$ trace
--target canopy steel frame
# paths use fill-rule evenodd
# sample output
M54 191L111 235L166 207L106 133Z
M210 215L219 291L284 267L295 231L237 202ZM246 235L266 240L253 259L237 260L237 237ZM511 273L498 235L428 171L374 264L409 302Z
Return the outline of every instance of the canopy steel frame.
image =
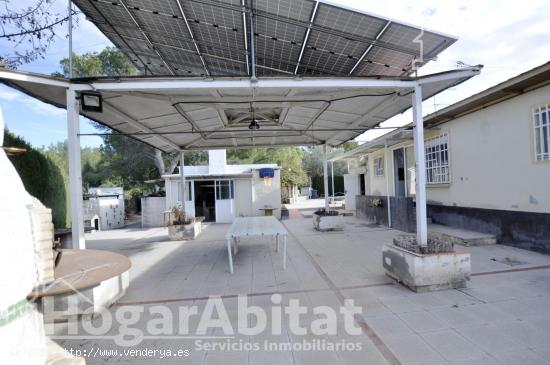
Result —
M444 85L454 85L480 73L481 67L470 68L416 78L300 78L261 78L254 82L248 78L214 79L185 79L180 77L97 79L67 80L0 69L0 79L6 83L32 95L29 84L49 85L59 96L59 91L65 91L65 105L53 97L46 96L35 90L36 96L57 106L66 106L67 112L69 151L69 165L73 244L75 248L84 248L82 201L82 183L79 140L79 104L76 97L79 91L88 90L122 95L150 91L158 94L176 92L186 89L190 92L208 90L215 98L222 94L219 90L226 90L231 93L246 90L251 92L235 97L248 102L251 94L260 94L260 89L290 90L314 93L324 90L335 90L343 93L366 89L392 90L359 118L352 122L345 131L341 131L322 143L311 140L310 144L320 144L324 145L325 197L328 206L328 168L326 154L327 145L336 145L353 137L343 134L352 130L362 131L370 128L364 123L376 117L377 113L398 98L411 97L410 104L413 110L416 171L416 194L417 240L420 245L427 245L426 190L424 143L424 133L422 111L422 89L433 83L448 82ZM197 129L221 143L200 144L204 139L203 135L191 146L181 146L158 131L154 131L131 116L110 104L116 99L105 98L104 107L130 126L146 133L154 133L154 137L161 140L163 144L160 148L168 146L179 152L183 150L264 147L275 145L304 145L304 140L295 143L284 138L280 139L281 143L275 144L272 137L282 133L313 133L314 128L297 129L283 128L239 135L241 129L232 129L222 124L219 130ZM260 136L271 141L256 143ZM295 100L299 98L296 94L292 95L281 93ZM220 138L213 136L218 133L222 135L229 133L229 136ZM289 100L280 99L281 106ZM313 125L315 118L308 121ZM274 135L263 136L266 132Z

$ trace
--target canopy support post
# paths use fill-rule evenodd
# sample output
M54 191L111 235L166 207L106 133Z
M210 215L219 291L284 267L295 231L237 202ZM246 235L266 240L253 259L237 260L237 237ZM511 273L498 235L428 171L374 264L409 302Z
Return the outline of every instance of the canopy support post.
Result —
M186 209L185 205L186 199L186 183L184 171L184 151L180 151L180 163L179 170L181 189L181 197L182 195L181 203L182 207L181 208L184 215L186 214Z
M420 85L416 85L412 97L413 118L414 128L413 136L414 136L415 170L416 184L416 219L417 243L423 246L427 246L427 219L426 196L426 171L424 137L424 131L422 111L422 89Z
M391 206L390 186L389 173L389 156L387 142L385 142L384 151L385 170L386 184L386 191L387 207L387 211L388 227L390 228L392 227Z
M72 247L75 249L85 249L84 227L82 182L81 161L80 141L79 132L79 103L76 97L76 94L73 88L69 87L66 92L67 113L68 146L69 178L71 209L72 233Z
M332 199L334 203L335 193L335 188L334 171L334 163L335 162L331 161L331 181L332 195Z
M325 208L328 212L329 208L329 193L328 188L329 190L328 179L328 172L327 151L327 146L325 143L323 146L323 170L324 190Z

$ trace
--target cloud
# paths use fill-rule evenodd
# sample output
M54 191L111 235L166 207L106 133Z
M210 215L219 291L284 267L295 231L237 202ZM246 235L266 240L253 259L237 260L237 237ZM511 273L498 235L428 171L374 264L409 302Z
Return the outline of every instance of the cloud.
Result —
M65 109L61 109L33 98L26 97L19 101L37 114L49 116L65 116L66 114Z
M0 87L0 101L7 102L16 107L23 108L32 112L39 115L46 116L65 116L66 114L65 110L51 105L43 102L39 100L28 96L24 94L6 87Z
M20 97L20 94L14 91L9 90L5 89L0 89L0 99L6 101L12 101Z

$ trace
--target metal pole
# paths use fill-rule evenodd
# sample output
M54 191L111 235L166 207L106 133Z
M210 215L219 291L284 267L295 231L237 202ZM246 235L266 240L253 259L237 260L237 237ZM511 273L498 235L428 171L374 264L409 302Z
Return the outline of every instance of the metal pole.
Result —
M73 79L73 59L72 28L72 1L70 0L68 2L68 14L69 38L69 77Z
M388 152L387 141L385 142L384 153L385 165L386 187L387 209L388 223L388 227L392 228L391 206L390 186L389 175L389 156Z
M331 161L331 179L332 195L333 201L334 203L335 193L335 189L334 172L334 163L335 162Z
M416 85L412 97L414 132L413 131L414 140L415 164L416 188L416 216L417 244L427 246L427 220L426 197L426 172L423 122L422 109L422 94L421 85Z
M185 216L186 210L185 204L186 200L186 184L184 170L184 151L180 151L180 165L179 169L180 177L181 188L182 198L181 204L182 202L182 211Z
M328 180L328 172L327 151L327 147L325 143L323 146L323 168L324 176L323 174L324 184L324 190L325 208L328 212L329 208L329 200L328 187L329 189Z
M250 50L251 54L250 59L251 57L251 80L253 81L257 81L256 74L256 55L255 42L254 17L253 0L249 0L250 8L249 16L250 38L250 45L251 49Z
M76 94L73 88L69 87L66 92L67 114L68 145L69 179L71 207L72 233L72 247L76 249L85 249L85 243L83 221L83 202L82 185L81 162L79 131L79 104L76 98Z

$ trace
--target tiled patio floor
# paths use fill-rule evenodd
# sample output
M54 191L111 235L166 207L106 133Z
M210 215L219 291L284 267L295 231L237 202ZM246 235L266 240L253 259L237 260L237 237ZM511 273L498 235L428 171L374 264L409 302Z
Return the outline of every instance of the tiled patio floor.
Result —
M271 294L281 293L283 304L294 298L309 307L325 305L337 310L346 298L354 299L356 304L363 306L363 315L355 319L362 329L362 334L353 336L343 332L341 322L337 336L294 335L284 323L281 335L235 336L231 342L261 341L290 342L318 339L335 342L343 340L361 343L362 351L194 351L195 339L146 339L136 347L190 349L191 356L184 358L147 359L117 358L88 358L86 363L189 364L445 364L550 364L550 256L503 246L465 247L472 255L473 276L467 289L416 294L394 283L384 275L381 265L381 246L401 232L381 227L373 227L353 217L346 217L346 230L338 233L314 232L310 218L283 221L290 233L288 244L289 261L286 271L282 269L282 255L274 251L274 243L268 239L243 241L235 261L235 275L229 275L224 237L229 225L218 224L208 225L197 241L185 243L167 241L165 229L124 229L87 235L87 247L117 251L129 257L133 263L130 288L125 296L109 311L114 312L120 305L140 305L147 309L162 304L177 313L178 307L193 305L204 307L206 297L213 295L222 296L231 321L236 323L236 294L248 294L249 302L271 312ZM66 347L89 349L93 347L114 348L113 340L96 338L57 341ZM302 324L308 325L317 317L310 313L302 317ZM505 264L507 258L524 263L516 266ZM144 326L149 317L145 316L134 327ZM197 324L191 320L191 333ZM219 335L216 329L211 335Z

